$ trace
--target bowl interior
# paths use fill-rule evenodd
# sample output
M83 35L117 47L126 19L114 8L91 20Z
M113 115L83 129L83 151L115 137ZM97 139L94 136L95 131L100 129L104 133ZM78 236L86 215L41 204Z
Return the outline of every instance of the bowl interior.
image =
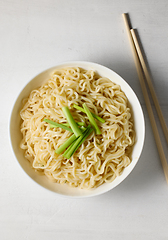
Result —
M87 62L69 62L51 68L41 73L32 79L24 88L19 95L14 105L11 116L10 123L10 138L13 151L15 156L23 170L27 173L30 178L40 185L47 189L59 194L72 197L86 197L101 194L105 192L110 190L115 187L119 184L128 176L135 166L141 154L144 142L145 130L144 118L141 106L135 94L129 85L117 74L111 70L101 65L93 63ZM95 70L102 76L106 77L110 79L114 82L120 85L122 89L125 93L132 109L134 121L134 126L136 133L136 142L133 148L132 157L132 161L130 165L126 168L124 170L121 176L117 177L112 183L106 183L95 189L89 190L83 190L76 188L72 188L64 184L64 185L53 183L44 176L38 175L31 167L28 161L25 159L23 150L19 147L22 136L20 132L20 125L21 121L19 113L21 108L22 99L28 96L31 90L35 89L41 86L44 82L48 80L52 72L56 69L69 66L76 66L81 67L87 69L91 69Z

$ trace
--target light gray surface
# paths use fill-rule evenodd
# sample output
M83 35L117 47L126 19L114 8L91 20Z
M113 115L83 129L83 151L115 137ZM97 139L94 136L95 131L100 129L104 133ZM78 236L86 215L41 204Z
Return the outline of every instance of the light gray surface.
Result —
M148 62L153 78L153 82L167 125L168 123L168 96L167 92L168 86L168 49L167 45L168 27L168 5L166 0L159 1L149 0L136 1L132 0L123 1L93 0L68 0L59 1L49 0L45 1L33 0L26 1L16 0L12 1L0 0L0 7L0 56L0 106L1 110L0 127L1 136L0 141L1 164L0 171L0 227L1 239L5 240L12 239L62 239L97 239L113 239L117 240L126 239L150 240L157 239L168 239L168 213L167 209L168 197L168 188L160 162L146 108L136 71L132 55L121 14L125 11L129 13L133 27L137 28ZM86 199L68 199L59 197L52 193L43 191L44 189L33 183L23 172L14 157L10 147L8 129L12 106L18 94L28 81L40 72L61 62L69 61L71 60L81 60L99 63L108 67L120 74L130 85L138 96L144 111L146 123L146 138L143 153L136 167L126 180L113 190L100 196ZM161 134L162 141L167 155L167 148L163 135ZM158 118L156 119L160 130Z

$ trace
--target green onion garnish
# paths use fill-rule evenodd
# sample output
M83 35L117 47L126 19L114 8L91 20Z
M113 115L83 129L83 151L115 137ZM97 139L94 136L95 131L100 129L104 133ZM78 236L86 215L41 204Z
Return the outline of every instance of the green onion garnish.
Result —
M79 136L68 148L64 153L63 156L68 159L73 155L80 146L90 134L93 130L90 126L88 126L84 133L82 134L84 135Z
M86 124L83 122L76 122L78 126L84 126ZM61 124L67 127L71 126L68 124L70 123L63 123ZM55 128L56 126L52 124L49 124L50 128Z
M81 134L82 136L82 132L76 123L72 116L68 107L63 107L62 110L71 128L76 137L80 136Z
M105 120L95 114L91 112L91 114L92 114L94 118L103 123L105 122ZM86 113L84 109L81 107L75 104L73 104L73 107L81 111L82 112Z
M55 152L58 154L62 153L64 150L70 146L70 144L71 144L78 138L74 135L76 134L71 135L59 148L57 148ZM83 127L82 127L81 131L82 129L82 133L83 132L87 129Z
M57 148L55 152L58 154L62 153L68 146L69 148L69 145L73 143L76 139L77 137L76 138L75 134L71 135L59 148Z
M68 107L63 107L62 110L66 118L68 123L64 123L60 124L50 120L46 119L42 120L44 121L48 123L49 123L50 128L60 127L61 128L69 131L73 133L59 148L54 151L58 154L59 154L63 152L65 149L63 156L68 159L73 155L80 146L90 134L93 130L94 129L96 133L97 134L101 134L101 132L94 118L98 120L103 123L106 121L89 110L85 103L81 106L83 106L83 108L78 106L79 105L74 104L73 107L83 112L87 115L91 125L87 126L87 128L84 127L85 123L83 122L75 122L75 121L72 116ZM93 129L91 127L92 125Z
M57 123L53 121L46 119L42 120L50 124L50 127L59 127L65 130L67 130L71 132L72 132L74 131L70 128L62 124Z
M82 105L84 109L86 114L87 114L89 120L96 133L97 134L101 134L101 132L98 126L95 121L93 116L89 110L85 103Z
M77 122L75 123L79 126L84 126L86 124L83 122ZM70 124L68 123L61 123L65 126L68 126L69 128Z

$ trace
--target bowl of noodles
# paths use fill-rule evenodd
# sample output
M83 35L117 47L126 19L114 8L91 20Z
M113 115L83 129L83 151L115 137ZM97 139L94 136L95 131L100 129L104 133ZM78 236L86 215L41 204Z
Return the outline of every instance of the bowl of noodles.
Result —
M120 76L110 69L95 63L78 61L60 64L44 71L36 76L26 85L17 98L12 111L10 122L10 135L11 145L15 156L21 167L34 182L47 189L63 196L74 197L90 197L104 193L112 189L118 185L131 173L139 159L143 148L145 132L144 118L141 106L136 95L128 84ZM66 107L79 131L79 136L77 136L70 121L63 112ZM87 106L88 114L84 106Z

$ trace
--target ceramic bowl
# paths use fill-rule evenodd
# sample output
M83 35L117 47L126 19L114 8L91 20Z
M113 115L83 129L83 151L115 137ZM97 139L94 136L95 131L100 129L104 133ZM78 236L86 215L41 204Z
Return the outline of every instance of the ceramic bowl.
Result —
M145 132L144 116L142 110L141 106L137 97L135 93L123 78L116 73L110 69L104 66L95 63L87 62L78 61L74 62L69 62L61 64L46 70L36 76L26 85L17 98L12 110L10 122L10 135L11 145L15 156L17 160L21 167L28 176L37 183L44 188L54 192L57 194L64 196L80 198L81 197L89 197L101 194L106 192L114 188L127 178L137 163L140 157L143 148ZM41 86L44 82L48 80L52 72L56 69L70 66L77 66L86 69L92 69L98 72L100 76L106 77L116 83L120 85L122 89L125 93L131 106L133 114L134 120L134 126L136 133L136 141L132 153L132 161L130 165L124 169L123 173L112 182L103 184L97 188L89 190L84 190L70 187L65 184L63 185L56 183L54 183L47 179L47 177L39 175L32 169L29 162L25 159L23 150L19 147L22 136L20 132L20 125L21 121L19 113L22 105L22 99L28 96L31 91Z

